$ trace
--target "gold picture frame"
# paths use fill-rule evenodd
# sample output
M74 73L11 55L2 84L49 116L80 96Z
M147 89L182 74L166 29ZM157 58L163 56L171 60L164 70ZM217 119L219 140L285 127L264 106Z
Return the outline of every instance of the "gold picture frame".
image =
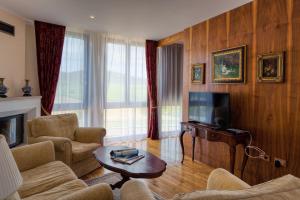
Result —
M222 50L218 51L212 53L212 70L211 74L213 83L245 83L246 81L246 65L247 61L246 57L247 53L247 47L248 46L245 45L237 47Z
M257 81L259 82L272 83L279 83L284 81L284 52L279 52L281 53L273 53L261 55L258 56L258 62L257 67L258 65L257 74Z
M199 63L197 64L193 64L191 70L191 82L194 84L205 84L205 63Z

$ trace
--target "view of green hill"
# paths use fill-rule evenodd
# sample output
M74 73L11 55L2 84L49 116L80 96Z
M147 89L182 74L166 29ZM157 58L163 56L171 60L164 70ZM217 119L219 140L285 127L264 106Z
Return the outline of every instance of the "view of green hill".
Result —
M82 101L84 96L85 80L84 73L81 71L75 71L73 72L61 72L59 79L59 83L57 88L57 92L56 103L62 102L74 103L78 103ZM115 72L109 72L107 79L107 90L107 102L119 102L125 100L125 90L126 84L124 74ZM146 87L146 80L141 78L131 77L130 82L132 83L129 88L130 90L130 101L146 101L147 88Z

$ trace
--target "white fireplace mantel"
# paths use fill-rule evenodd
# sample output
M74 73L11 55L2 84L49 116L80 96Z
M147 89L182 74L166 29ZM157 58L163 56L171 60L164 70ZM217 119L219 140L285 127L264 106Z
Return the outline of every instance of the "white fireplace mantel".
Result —
M30 97L16 97L0 98L0 118L14 115L23 114L24 116L24 124L26 127L26 122L29 120L33 119L40 116L41 112L41 96L32 96ZM24 137L23 142L27 144L27 130L25 126L24 128L25 132L24 133Z

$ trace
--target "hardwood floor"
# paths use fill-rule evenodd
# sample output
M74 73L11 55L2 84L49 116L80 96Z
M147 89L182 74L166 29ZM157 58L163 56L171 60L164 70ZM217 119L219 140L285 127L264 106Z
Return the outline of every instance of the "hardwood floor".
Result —
M115 143L111 145L121 145L139 148L149 152L159 157L167 162L167 169L161 177L154 179L143 179L148 186L151 190L164 198L172 198L175 194L180 193L190 192L206 188L206 182L209 174L213 169L213 168L205 164L197 162L192 162L191 158L186 156L183 164L181 164L181 150L179 140L179 138L167 138L156 141L150 140L146 140L135 142L131 142ZM103 168L100 168L82 178L82 179L86 180L101 176L104 174L111 172Z

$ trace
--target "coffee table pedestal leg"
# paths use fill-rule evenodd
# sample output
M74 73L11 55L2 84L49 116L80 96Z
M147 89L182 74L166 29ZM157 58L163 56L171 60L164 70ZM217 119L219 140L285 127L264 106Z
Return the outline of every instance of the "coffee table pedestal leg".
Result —
M123 179L118 182L114 184L112 184L110 185L113 190L117 188L121 188L124 183L130 180L130 177L125 176L121 174L122 178Z

